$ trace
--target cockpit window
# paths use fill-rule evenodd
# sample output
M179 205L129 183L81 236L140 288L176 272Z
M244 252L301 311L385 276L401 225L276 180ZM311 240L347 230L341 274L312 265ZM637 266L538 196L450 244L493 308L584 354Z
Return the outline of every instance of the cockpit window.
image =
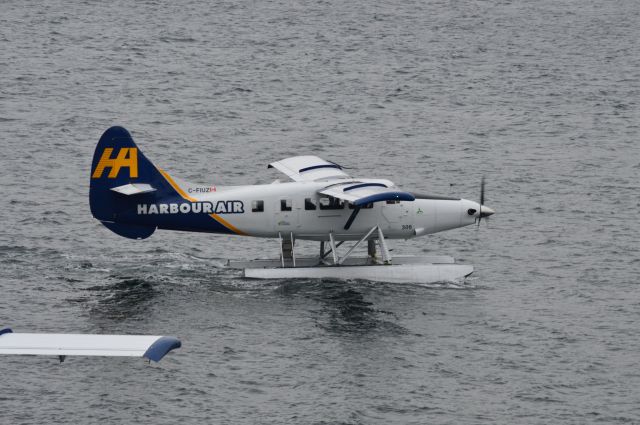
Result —
M319 205L321 210L334 210L343 209L345 204L343 200L337 198L331 197L321 197L319 200Z
M373 208L373 203L368 203L364 205L361 205L360 208L362 209L369 209ZM355 205L351 203L348 203L348 208L351 209L355 209Z

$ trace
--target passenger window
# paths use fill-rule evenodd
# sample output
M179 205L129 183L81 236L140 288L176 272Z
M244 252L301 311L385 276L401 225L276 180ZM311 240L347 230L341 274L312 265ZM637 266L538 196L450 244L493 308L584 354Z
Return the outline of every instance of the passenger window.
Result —
M264 212L264 201L260 200L256 200L252 201L252 212Z
M288 199L282 199L280 202L281 207L281 211L292 211L292 200Z
M386 203L389 204L397 204L400 202L397 200L387 200Z
M321 210L334 210L343 209L345 204L343 200L337 198L331 197L322 197L319 201L319 205Z
M306 198L305 201L305 210L316 210L316 203L313 199L309 198Z

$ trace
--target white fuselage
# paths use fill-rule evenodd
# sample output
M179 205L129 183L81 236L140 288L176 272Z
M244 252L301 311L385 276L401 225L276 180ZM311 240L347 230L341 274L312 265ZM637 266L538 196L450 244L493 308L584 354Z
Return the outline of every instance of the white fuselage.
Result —
M288 238L293 234L294 238L321 241L328 240L328 236L331 232L336 240L358 240L374 226L380 226L386 238L399 239L406 239L473 224L481 207L478 203L463 199L456 200L420 199L413 201L386 201L373 203L370 208L362 208L348 230L343 229L354 210L345 202L338 202L328 206L328 197L321 201L318 191L327 186L327 182L289 182L261 185L226 187L219 187L212 191L206 191L207 187L187 184L181 188L191 197L199 202L209 202L215 206L221 201L242 202L243 213L219 214L229 223L246 235L250 236L271 238L280 236ZM391 183L386 180L374 180L368 179L365 181L381 181ZM473 214L468 213L470 209L475 210Z

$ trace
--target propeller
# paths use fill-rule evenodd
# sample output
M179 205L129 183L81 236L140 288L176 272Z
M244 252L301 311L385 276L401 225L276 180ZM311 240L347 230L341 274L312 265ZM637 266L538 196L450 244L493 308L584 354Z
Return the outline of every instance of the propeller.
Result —
M477 225L479 226L482 218L491 216L496 212L488 207L484 207L485 195L485 176L483 175L481 179L480 204L480 210L478 216Z

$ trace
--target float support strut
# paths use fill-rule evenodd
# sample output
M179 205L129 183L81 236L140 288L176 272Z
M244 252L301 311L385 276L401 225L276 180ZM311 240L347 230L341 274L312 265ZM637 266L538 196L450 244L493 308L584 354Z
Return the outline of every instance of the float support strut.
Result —
M386 244L383 233L380 227L378 225L377 230L378 228L378 234L379 242L381 250L382 258L384 264L390 264L392 259Z
M324 248L324 246L325 242L323 241L321 241L321 249L320 260L322 260L328 255L333 252L333 248L330 247L325 253ZM336 249L340 247L345 241L340 241L334 245Z
M283 245L283 241L280 231L278 234L280 247L281 259L282 268L286 267L285 266L284 255Z
M368 244L368 256L375 264L376 258L376 241L373 239L367 240Z
M378 229L378 226L375 226L367 232L360 240L356 242L354 246L353 245L346 254L341 258L340 259L337 264L340 265L346 260L349 256L359 245L361 243L365 240L377 229Z
M294 246L295 242L293 233L291 231L290 235L291 247L291 253L293 265L294 269L296 266L295 251Z
M333 236L333 232L330 232L329 235L331 248L332 256L333 254L334 265L338 263L338 259L336 251L336 246L335 241Z

